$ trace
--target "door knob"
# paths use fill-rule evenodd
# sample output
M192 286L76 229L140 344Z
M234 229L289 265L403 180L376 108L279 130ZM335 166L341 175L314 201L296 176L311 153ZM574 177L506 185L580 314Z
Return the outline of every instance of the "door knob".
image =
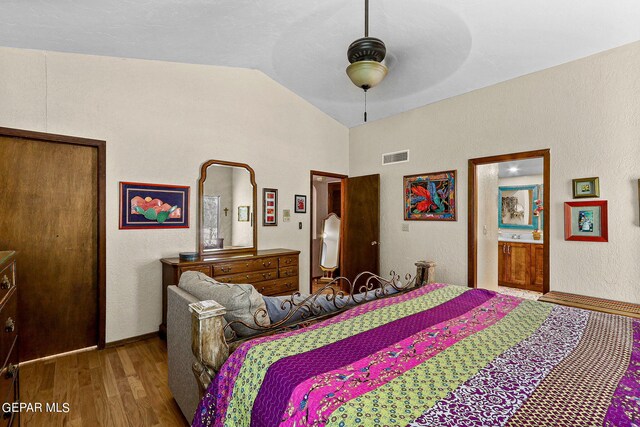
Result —
M14 332L15 328L15 321L10 317L6 320L5 325L5 332L9 333Z
M371 244L373 246L380 244L376 241L372 241Z
M10 289L12 284L11 283L11 282L7 276L8 275L4 275L1 282L0 287L1 289L6 290Z

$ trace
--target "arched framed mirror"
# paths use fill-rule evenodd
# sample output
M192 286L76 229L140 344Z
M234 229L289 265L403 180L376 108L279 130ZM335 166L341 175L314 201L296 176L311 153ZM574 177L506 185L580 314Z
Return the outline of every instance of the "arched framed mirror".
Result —
M253 169L246 164L215 160L209 160L202 165L198 187L198 251L201 256L226 253L255 253L257 248L256 206L257 200L257 188Z
M319 279L321 283L333 280L333 274L340 264L340 241L341 237L340 233L341 227L341 220L335 213L331 213L323 220L322 231L322 237L320 255L320 261L319 265L323 272L323 278Z

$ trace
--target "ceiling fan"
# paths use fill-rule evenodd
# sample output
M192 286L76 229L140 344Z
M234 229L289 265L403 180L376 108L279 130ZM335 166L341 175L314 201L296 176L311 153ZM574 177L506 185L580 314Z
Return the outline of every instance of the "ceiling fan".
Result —
M365 98L364 122L367 122L366 101L366 94L369 89L378 85L386 76L388 72L388 68L382 63L386 55L386 47L383 41L374 37L369 37L369 0L365 0L365 10L364 37L358 39L352 42L348 47L347 56L350 63L346 70L347 75L354 84L364 90Z

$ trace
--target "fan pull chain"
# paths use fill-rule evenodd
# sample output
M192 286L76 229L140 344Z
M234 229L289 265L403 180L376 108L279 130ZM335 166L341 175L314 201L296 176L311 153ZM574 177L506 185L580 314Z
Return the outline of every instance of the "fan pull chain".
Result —
M367 120L367 92L365 89L364 94L364 121L366 124Z

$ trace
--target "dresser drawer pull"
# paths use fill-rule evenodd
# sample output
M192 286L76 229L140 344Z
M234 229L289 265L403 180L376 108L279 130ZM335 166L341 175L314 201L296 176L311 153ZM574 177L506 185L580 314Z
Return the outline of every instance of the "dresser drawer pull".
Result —
M231 267L221 267L221 271L225 273L231 272Z
M264 268L268 268L270 265L271 267L272 261L267 261L269 262L263 262L262 264Z
M270 279L272 274L273 273L263 273L262 275L264 279Z
M7 275L4 275L0 284L0 288L4 290L6 290L11 289L12 285L12 284Z
M290 258L289 258L285 260L285 264L290 264L294 261Z
M265 289L264 285L263 287L260 288L259 291L261 294Z
M9 379L14 377L18 367L10 363L8 367L7 366L7 371L4 378Z
M5 325L5 332L9 333L14 332L15 328L15 321L10 317L6 320Z

